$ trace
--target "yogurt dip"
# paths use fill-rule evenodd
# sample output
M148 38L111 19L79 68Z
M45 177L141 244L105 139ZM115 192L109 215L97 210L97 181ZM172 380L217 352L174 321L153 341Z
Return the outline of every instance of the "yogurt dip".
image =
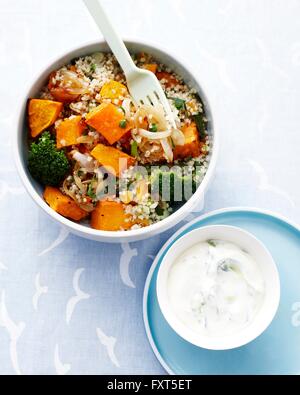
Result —
M258 265L253 257L237 245L223 240L210 240L195 244L178 257L170 269L167 284L168 297L172 308L179 320L187 327L200 334L210 336L221 336L234 334L251 323L262 306L265 295L265 286L263 277Z

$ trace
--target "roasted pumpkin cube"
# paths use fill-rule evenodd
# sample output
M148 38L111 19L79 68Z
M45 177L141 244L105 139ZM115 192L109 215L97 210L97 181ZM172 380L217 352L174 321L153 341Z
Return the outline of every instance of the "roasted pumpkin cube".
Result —
M67 146L76 145L77 143L77 139L81 136L83 132L87 127L81 116L76 116L64 120L60 123L56 129L57 148L59 149Z
M146 64L142 67L145 69L152 72L152 73L156 74L158 67L158 65L154 63L150 63Z
M79 207L74 200L67 196L63 194L59 189L52 187L46 186L44 193L44 198L48 205L55 211L61 215L76 221L79 221L84 218L87 217L88 213Z
M128 93L126 86L119 82L112 80L103 85L102 90L101 88L100 94L102 98L115 100L116 99L120 99L120 97L125 97Z
M189 157L197 157L201 154L202 144L200 141L200 137L197 128L196 124L193 122L189 125L185 125L182 129L182 131L185 137L185 144L182 146L176 146L174 150L174 158L177 159L183 159Z
M96 209L92 212L91 219L91 224L92 228L100 230L109 231L114 231L125 230L129 229L132 225L130 221L130 216L126 215L123 204L116 202L106 201L102 201L98 203Z
M104 103L92 110L86 117L86 123L95 129L104 136L111 145L115 143L119 140L132 128L132 124L124 119L124 114L122 109L110 103Z
M134 158L119 150L113 147L106 146L102 144L98 144L93 150L91 154L99 163L107 169L107 171L117 176L118 176L126 169L131 166L135 164L135 158Z
M129 230L133 225L138 224L141 226L146 226L150 223L146 220L135 219L134 221L131 215L126 213L126 206L122 203L110 201L102 201L98 203L96 209L92 212L91 219L91 224L92 228L105 231L114 231Z
M53 125L58 118L63 108L63 104L59 102L49 100L37 99L31 99L29 102L28 111L30 131L33 138L37 137L42 131L46 130L49 126Z

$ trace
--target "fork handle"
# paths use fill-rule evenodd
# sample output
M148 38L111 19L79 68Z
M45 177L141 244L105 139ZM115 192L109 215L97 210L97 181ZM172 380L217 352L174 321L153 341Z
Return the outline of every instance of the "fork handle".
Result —
M131 74L136 71L136 67L124 43L114 28L111 22L103 8L99 0L83 0L89 12L98 26L102 33L110 48L114 54L123 70L125 75L128 80Z

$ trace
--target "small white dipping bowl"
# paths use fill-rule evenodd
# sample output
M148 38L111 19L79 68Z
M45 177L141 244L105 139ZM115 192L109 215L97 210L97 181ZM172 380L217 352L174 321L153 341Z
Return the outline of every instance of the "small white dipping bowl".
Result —
M157 281L157 295L160 308L165 318L174 331L184 339L193 344L200 347L213 350L224 350L236 348L244 345L252 341L265 331L272 321L277 311L280 299L280 283L278 271L275 263L271 255L264 245L255 237L251 234L239 228L230 226L220 225L214 225L200 228L188 233L175 242L166 254L161 263L158 274ZM207 336L200 334L189 328L178 318L173 310L169 300L168 291L168 279L170 270L177 258L189 248L198 243L206 241L212 239L221 240L233 243L248 252L255 260L261 271L265 284L265 295L260 309L255 316L253 321L239 331L229 335L219 336Z

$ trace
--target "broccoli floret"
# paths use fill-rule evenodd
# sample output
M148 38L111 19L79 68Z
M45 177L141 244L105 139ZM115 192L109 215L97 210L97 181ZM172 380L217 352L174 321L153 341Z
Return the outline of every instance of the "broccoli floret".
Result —
M52 186L59 186L70 169L70 164L64 152L57 150L56 145L54 140L49 132L44 132L37 143L33 142L30 147L28 159L28 168L32 176L43 185Z
M184 202L190 198L192 194L196 191L197 185L192 176L182 176L172 171L159 171L151 177L151 194L159 194L163 201L166 201L172 204L177 203Z

